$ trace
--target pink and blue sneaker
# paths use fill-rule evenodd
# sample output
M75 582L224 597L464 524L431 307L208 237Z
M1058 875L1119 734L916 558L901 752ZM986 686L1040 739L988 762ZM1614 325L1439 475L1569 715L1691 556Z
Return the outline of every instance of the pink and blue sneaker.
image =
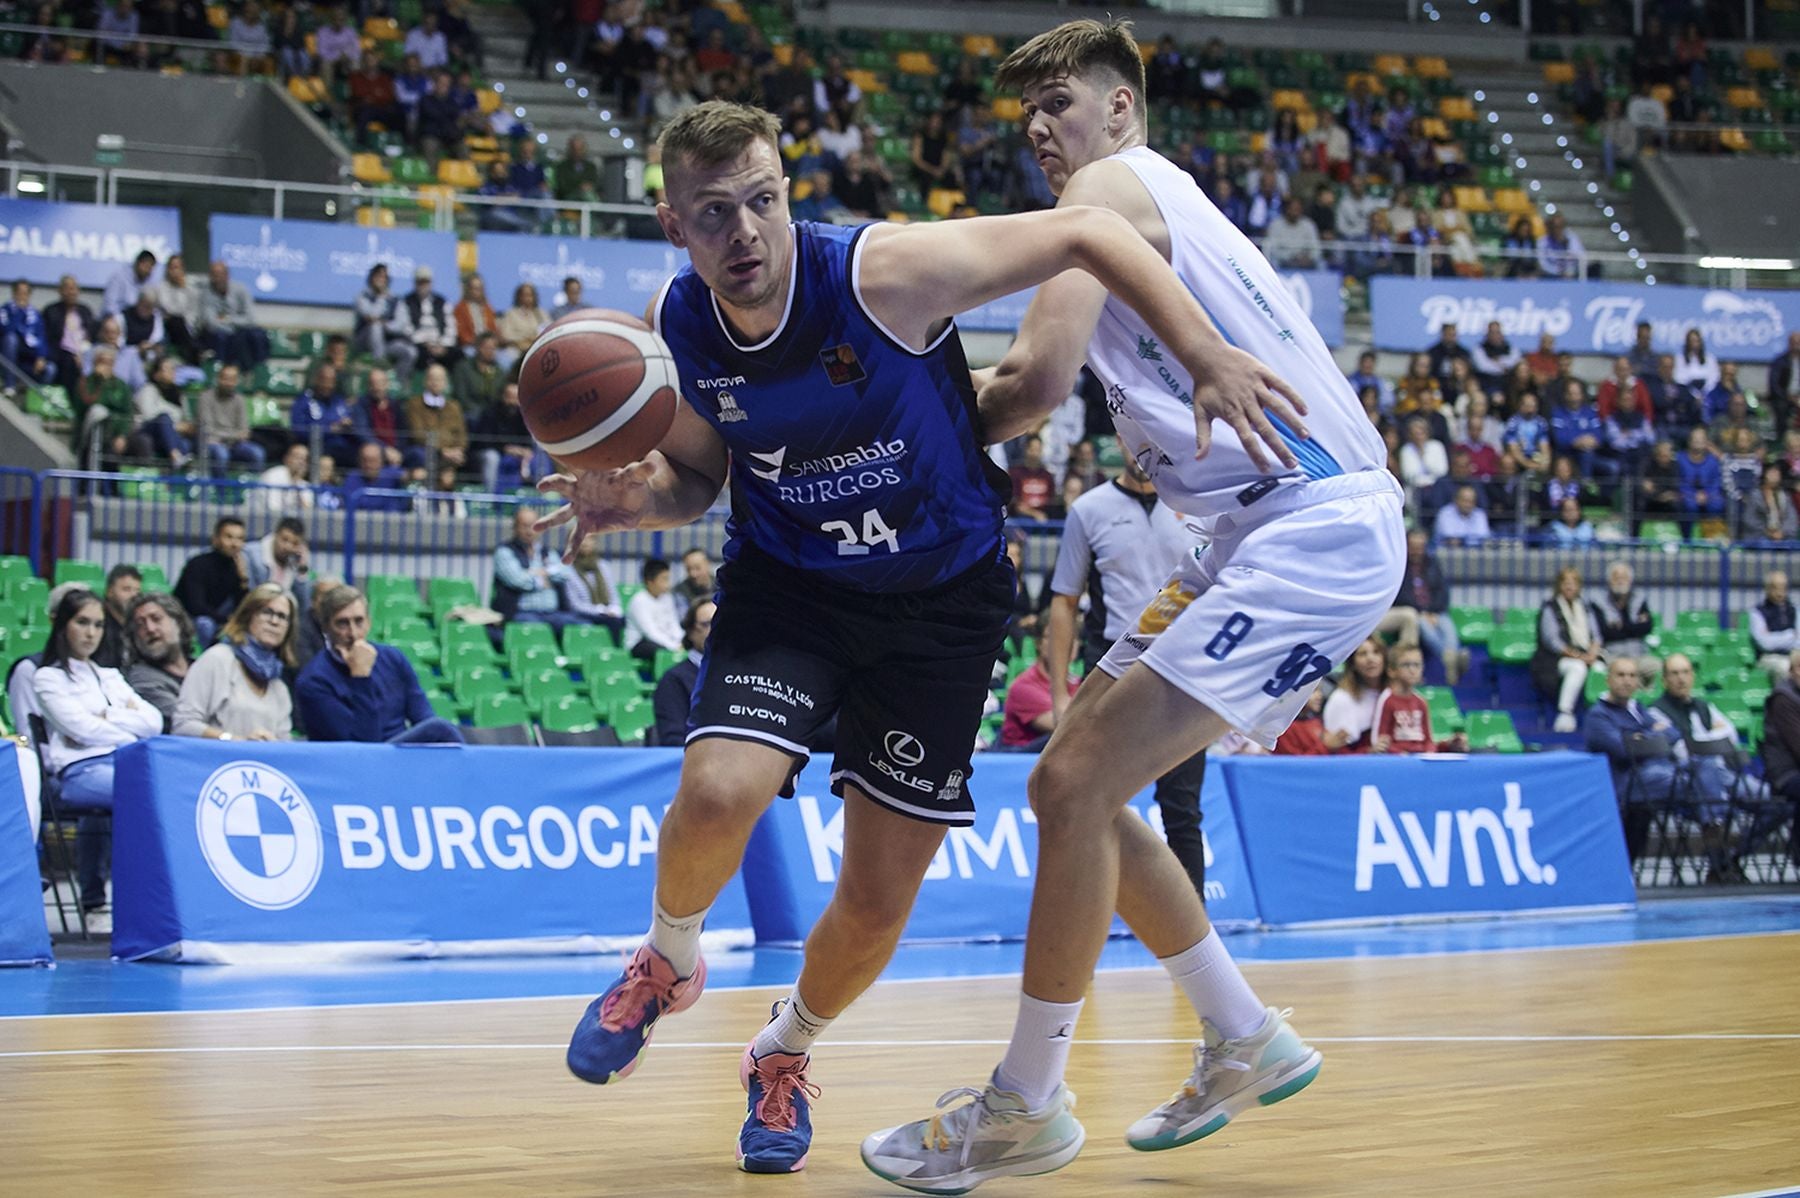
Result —
M665 1015L678 1013L693 1005L704 988L706 968L702 958L691 976L679 979L667 958L647 944L639 948L622 975L608 990L588 1006L575 1029L567 1055L568 1068L577 1078L599 1085L629 1077L647 1047L656 1021Z
M756 1056L754 1039L741 1057L740 1079L748 1095L748 1115L740 1131L736 1153L739 1169L752 1173L789 1173L804 1169L812 1140L810 1104L821 1092L807 1080L811 1056L773 1051Z

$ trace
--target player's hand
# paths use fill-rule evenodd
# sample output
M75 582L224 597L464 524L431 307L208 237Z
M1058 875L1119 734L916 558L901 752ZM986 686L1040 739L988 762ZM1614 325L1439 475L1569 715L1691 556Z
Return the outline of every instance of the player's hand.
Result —
M1187 363L1195 380L1196 459L1203 459L1210 450L1213 420L1222 420L1236 431L1253 465L1265 474L1271 472L1265 445L1286 468L1293 469L1298 459L1268 416L1278 418L1295 436L1303 439L1309 436L1302 419L1308 408L1290 386L1253 355L1229 346L1200 363Z
M625 467L608 471L588 471L575 475L560 473L548 476L538 482L537 489L541 494L555 494L566 500L564 506L537 521L535 527L540 533L571 522L573 527L562 557L565 562L572 562L577 548L589 535L637 528L650 499L649 483L657 467L650 461L638 461Z
M1375 737L1371 743L1371 753L1380 754L1388 753L1391 742L1389 738L1385 737Z

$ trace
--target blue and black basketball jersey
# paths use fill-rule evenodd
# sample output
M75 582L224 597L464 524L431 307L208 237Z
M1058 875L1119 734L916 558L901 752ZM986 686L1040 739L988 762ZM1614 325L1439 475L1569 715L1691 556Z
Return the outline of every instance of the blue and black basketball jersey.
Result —
M710 291L689 265L676 274L659 298L654 318L678 365L684 399L719 432L731 452L732 515L724 558L733 560L747 544L778 561L839 585L867 592L907 592L936 587L999 557L1008 481L980 447L970 372L953 324L924 351L914 352L889 335L861 304L855 278L863 230L797 221L789 305L775 333L757 345L741 345L729 331Z

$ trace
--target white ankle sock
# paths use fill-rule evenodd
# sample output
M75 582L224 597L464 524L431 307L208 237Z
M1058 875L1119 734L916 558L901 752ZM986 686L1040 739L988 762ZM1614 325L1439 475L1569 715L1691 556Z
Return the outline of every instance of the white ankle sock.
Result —
M675 917L666 912L658 900L653 903L653 922L646 942L669 960L679 978L690 977L696 970L700 953L699 942L705 919L710 907L684 917Z
M814 1043L833 1020L811 1012L804 1002L796 985L781 1010L757 1036L752 1051L756 1057L772 1052L801 1055L809 1053Z
M1183 952L1160 959L1174 981L1183 991L1198 1015L1211 1020L1225 1038L1236 1039L1254 1033L1263 1026L1266 1016L1266 1007L1252 990L1225 948L1216 929L1209 929L1207 936Z
M999 1088L1020 1094L1030 1111L1039 1111L1063 1081L1076 1023L1084 1001L1063 1004L1041 1001L1021 992L1020 1007L1011 1041L993 1080Z

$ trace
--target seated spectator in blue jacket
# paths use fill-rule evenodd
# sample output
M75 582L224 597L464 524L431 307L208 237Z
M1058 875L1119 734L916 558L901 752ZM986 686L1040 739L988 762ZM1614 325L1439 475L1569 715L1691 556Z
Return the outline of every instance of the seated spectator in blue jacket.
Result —
M1616 795L1623 799L1628 789L1633 802L1667 799L1671 795L1677 776L1675 753L1683 738L1662 711L1642 706L1636 699L1640 678L1635 659L1621 656L1608 664L1606 692L1587 710L1583 723L1584 745L1589 751L1606 755L1609 763ZM1662 755L1634 760L1629 744L1639 738L1662 745Z
M296 439L310 443L316 428L325 454L346 467L357 460L358 444L355 435L355 418L350 406L339 390L336 368L328 363L320 363L314 371L309 387L293 400L290 415L290 428Z
M1517 470L1542 472L1548 469L1551 461L1548 424L1538 412L1537 396L1531 392L1523 392L1516 401L1516 411L1504 427L1502 442L1502 456L1512 461Z
M539 513L536 509L521 506L514 511L512 538L494 551L494 576L491 606L509 621L547 623L560 630L568 625L591 622L584 617L564 609L563 583L569 573L559 554L542 538L534 526Z
M1702 414L1699 402L1691 389L1674 379L1675 361L1674 356L1665 354L1657 358L1657 370L1655 376L1643 379L1651 400L1654 422L1672 439L1684 438L1688 430L1700 423Z
M517 205L485 204L480 207L479 224L482 229L511 232L534 232L539 226L539 211ZM518 193L511 182L511 173L503 161L497 160L489 164L486 178L478 191L479 195L492 198L517 197Z
M1565 496L1560 502L1556 519L1547 528L1552 543L1561 548L1591 545L1595 539L1595 530L1592 524L1584 517L1579 499Z
M358 451L356 468L346 475L340 489L347 507L361 491L371 489L398 491L405 487L404 475L398 467L386 465L383 446L374 440L363 443ZM354 504L358 511L407 511L408 501L398 495L363 498Z
M310 741L350 741L366 743L460 743L463 738L456 726L435 715L407 658L396 648L371 642L368 604L362 592L346 584L329 591L316 605L327 643L301 670L295 688L296 709Z
M1434 524L1434 538L1437 544L1473 546L1489 540L1492 535L1486 511L1480 506L1478 490L1474 484L1466 484L1457 488L1451 504L1439 509Z
M1604 441L1607 451L1617 463L1620 472L1632 479L1639 476L1659 436L1653 417L1643 408L1639 393L1640 388L1620 389L1614 402L1613 412L1604 419Z
M52 360L53 352L47 339L43 315L31 305L31 283L22 279L13 283L12 298L0 311L0 352L35 382L46 384L56 381L56 367Z
M1681 510L1687 516L1722 514L1725 506L1723 468L1720 459L1712 449L1709 436L1704 427L1694 427L1688 432L1686 452L1677 459Z
M1664 693L1653 706L1669 719L1684 743L1696 805L1690 814L1704 823L1722 823L1728 817L1730 797L1738 794L1761 797L1765 791L1759 780L1741 775L1735 755L1708 753L1708 746L1720 745L1735 749L1738 745L1738 732L1721 712L1696 691L1694 663L1684 654L1671 653L1663 664Z
M1554 453L1573 457L1581 473L1585 478L1616 477L1619 465L1611 459L1601 455L1606 430L1594 406L1589 402L1585 385L1575 378L1565 382L1562 399L1550 416L1551 438Z
M525 138L519 142L509 175L509 181L515 193L523 198L542 199L548 196L546 169L537 159L538 144L531 138Z
M709 599L692 605L682 618L683 642L689 655L666 670L658 681L653 697L656 737L654 744L664 746L685 744L688 716L702 658L717 606Z

